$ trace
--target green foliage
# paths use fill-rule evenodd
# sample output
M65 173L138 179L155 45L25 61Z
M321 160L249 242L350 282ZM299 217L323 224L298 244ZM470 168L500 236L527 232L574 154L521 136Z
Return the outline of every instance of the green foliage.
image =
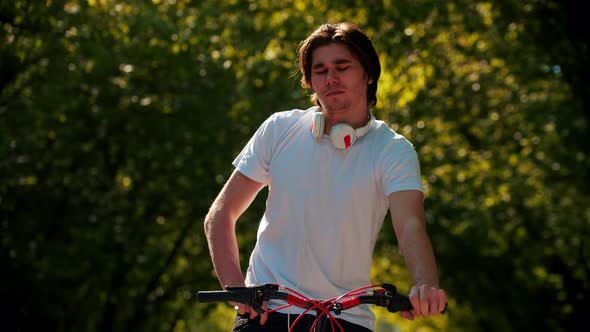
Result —
M11 307L5 311L19 330L92 331L197 331L226 330L231 308L195 305L194 291L217 288L201 226L209 205L232 170L231 162L258 125L272 112L309 106L308 96L299 86L295 57L298 42L323 21L352 21L366 28L380 53L383 68L375 114L413 142L420 156L425 187L429 230L437 252L442 285L451 297L448 318L408 323L380 315L379 327L400 324L406 330L524 331L567 331L584 322L589 293L590 253L587 235L590 229L590 209L588 141L588 40L571 22L579 16L568 4L547 0L474 2L470 1L223 1L152 0L125 3L111 0L33 1L0 1L1 42L0 49L0 258L3 286L0 294ZM386 224L380 234L373 278L408 289L410 284L390 226ZM237 225L245 266L264 204L264 192Z

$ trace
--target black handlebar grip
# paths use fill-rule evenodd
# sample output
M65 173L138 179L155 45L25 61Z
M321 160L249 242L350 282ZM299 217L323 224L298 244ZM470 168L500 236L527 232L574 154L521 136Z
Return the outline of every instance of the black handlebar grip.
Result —
M199 291L197 294L197 300L202 303L209 302L229 302L233 301L235 302L239 302L243 299L234 292L222 291Z
M394 294L388 306L388 311L394 313L400 311L408 311L412 310L413 307L408 297L398 294Z

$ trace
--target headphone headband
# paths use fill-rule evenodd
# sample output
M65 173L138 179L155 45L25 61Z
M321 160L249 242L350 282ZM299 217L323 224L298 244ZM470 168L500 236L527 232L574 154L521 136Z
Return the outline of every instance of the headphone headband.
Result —
M366 125L360 128L355 129L357 137L361 137L367 134L372 128L373 124L375 121L375 119L372 113L370 111L369 114L369 120Z

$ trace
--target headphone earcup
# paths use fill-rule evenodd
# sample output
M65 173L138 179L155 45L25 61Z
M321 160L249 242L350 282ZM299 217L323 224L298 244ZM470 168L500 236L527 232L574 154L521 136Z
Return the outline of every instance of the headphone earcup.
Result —
M357 135L355 129L351 126L344 123L334 125L330 131L330 138L331 142L336 148L341 149L346 149L352 145L356 141Z
M324 130L324 117L323 113L319 112L315 112L313 115L311 131L314 138L317 139L321 138L323 134Z

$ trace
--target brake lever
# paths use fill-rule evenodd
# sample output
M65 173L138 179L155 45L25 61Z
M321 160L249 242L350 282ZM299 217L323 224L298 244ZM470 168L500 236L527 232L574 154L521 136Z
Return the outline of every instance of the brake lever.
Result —
M266 311L262 308L263 302L270 300L270 295L279 289L279 286L275 284L263 284L265 285L245 287L237 286L239 287L226 286L225 289L229 291L244 293L243 296L243 303L251 306L257 313L262 314Z
M382 284L381 287L386 290L386 294L389 298L389 302L386 307L387 307L388 311L394 313L400 311L408 311L412 309L412 305L408 297L405 296L398 293L397 289L394 285L390 284Z

